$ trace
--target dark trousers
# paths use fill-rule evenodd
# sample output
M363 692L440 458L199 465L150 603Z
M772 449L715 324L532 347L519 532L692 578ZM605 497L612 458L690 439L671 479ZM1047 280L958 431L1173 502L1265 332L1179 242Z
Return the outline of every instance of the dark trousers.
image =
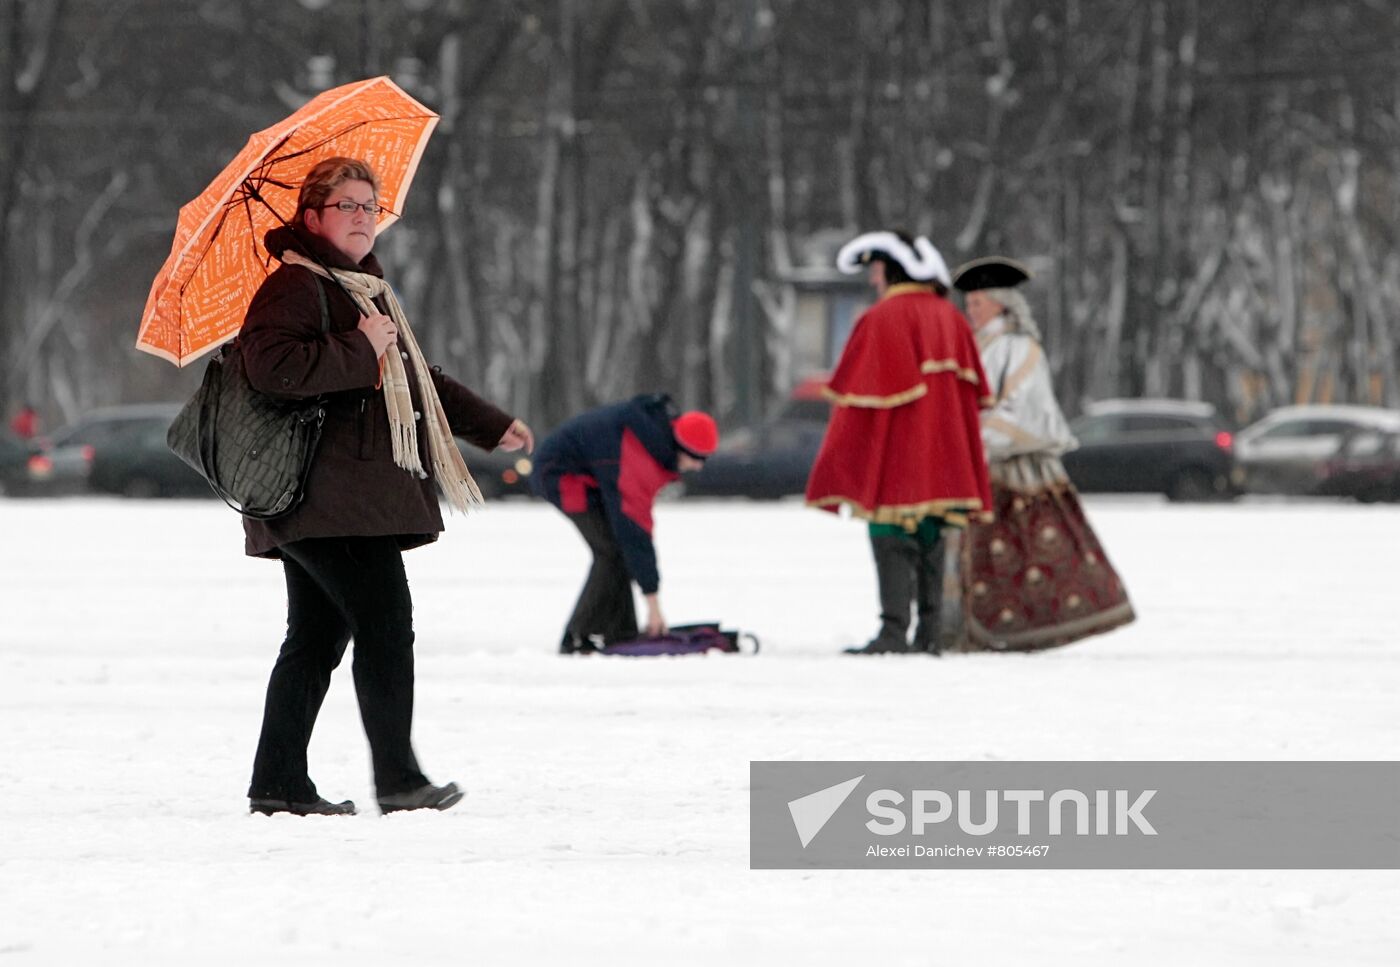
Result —
M250 798L272 798L303 802L315 801L319 795L308 774L307 748L331 678L350 640L354 639L353 676L362 722L369 742L377 795L388 795L414 789L428 782L419 767L411 744L414 687L412 604L400 549L393 537L310 538L281 546L288 594L288 631L268 683L263 721L249 792Z
M566 627L566 635L585 643L591 635L601 635L607 643L633 638L639 633L630 577L619 545L602 509L590 506L586 512L566 515L581 533L594 558L585 583Z

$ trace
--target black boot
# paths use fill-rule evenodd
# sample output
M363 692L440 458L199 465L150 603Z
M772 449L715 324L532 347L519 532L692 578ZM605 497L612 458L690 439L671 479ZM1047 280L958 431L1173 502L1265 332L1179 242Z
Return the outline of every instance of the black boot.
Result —
M875 562L881 613L881 627L876 637L864 646L845 649L847 654L868 654L903 653L909 650L907 638L913 599L918 550L918 543L911 538L890 536L875 536L870 539Z
M917 586L917 601L918 619L914 636L913 650L939 656L942 651L942 609L944 576L945 544L941 530L937 539L930 544L920 544L918 551Z

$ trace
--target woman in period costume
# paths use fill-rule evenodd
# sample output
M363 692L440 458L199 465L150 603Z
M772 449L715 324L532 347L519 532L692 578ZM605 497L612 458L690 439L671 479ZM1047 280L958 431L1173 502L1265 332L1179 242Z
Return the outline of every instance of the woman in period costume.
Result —
M837 266L850 274L865 268L878 300L855 324L825 392L834 405L828 429L808 480L807 504L833 513L844 508L868 521L879 589L881 625L878 635L864 646L846 649L851 654L870 654L914 651L939 654L945 525L959 525L989 510L991 499L978 422L979 406L990 402L978 352L965 318L946 298L948 274L942 257L928 240L891 232L865 233L842 248ZM917 602L918 621L911 649L908 633L913 603Z
M1030 271L1012 259L989 257L971 261L955 272L953 285L966 294L966 303L994 403L982 416L982 439L989 463L995 512L994 519L971 526L965 535L960 567L967 646L973 650L1035 650L1064 644L1130 623L1135 616L1125 590L1092 530L1059 457L1077 445L1054 396L1051 374L1029 306L1016 286L1030 278Z

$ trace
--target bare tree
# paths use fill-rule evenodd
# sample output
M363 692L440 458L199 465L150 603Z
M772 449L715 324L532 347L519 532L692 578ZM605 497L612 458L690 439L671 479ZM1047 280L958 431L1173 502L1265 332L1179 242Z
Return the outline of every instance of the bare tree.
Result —
M857 6L788 0L377 0L336 17L320 3L0 2L0 402L34 393L58 414L125 397L183 393L189 376L125 354L176 212L255 131L319 89L382 69L443 115L402 221L380 245L433 356L543 427L601 400L658 387L736 420L757 415L792 382L793 275L811 238L883 226L927 232L952 260L995 252L1026 258L1042 270L1027 291L1042 321L1060 395L1071 410L1089 398L1145 392L1211 399L1242 420L1282 401L1324 399L1400 404L1395 346L1400 317L1400 95L1391 79L1399 26L1380 0L1247 0L1243 3L983 0L874 0ZM90 375L84 358L128 360Z

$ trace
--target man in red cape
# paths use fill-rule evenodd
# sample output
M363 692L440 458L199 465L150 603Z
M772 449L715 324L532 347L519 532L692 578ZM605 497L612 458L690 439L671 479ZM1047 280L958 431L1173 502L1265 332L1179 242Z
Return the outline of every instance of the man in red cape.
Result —
M836 405L805 494L808 505L836 513L844 506L869 523L880 597L881 627L876 639L847 653L868 654L910 651L911 606L917 598L918 620L912 650L939 654L945 525L961 526L971 517L989 517L992 503L979 426L979 408L992 404L971 327L947 298L948 270L939 252L925 237L914 239L897 232L864 233L841 249L837 266L851 274L865 266L879 301L857 320L824 394Z

